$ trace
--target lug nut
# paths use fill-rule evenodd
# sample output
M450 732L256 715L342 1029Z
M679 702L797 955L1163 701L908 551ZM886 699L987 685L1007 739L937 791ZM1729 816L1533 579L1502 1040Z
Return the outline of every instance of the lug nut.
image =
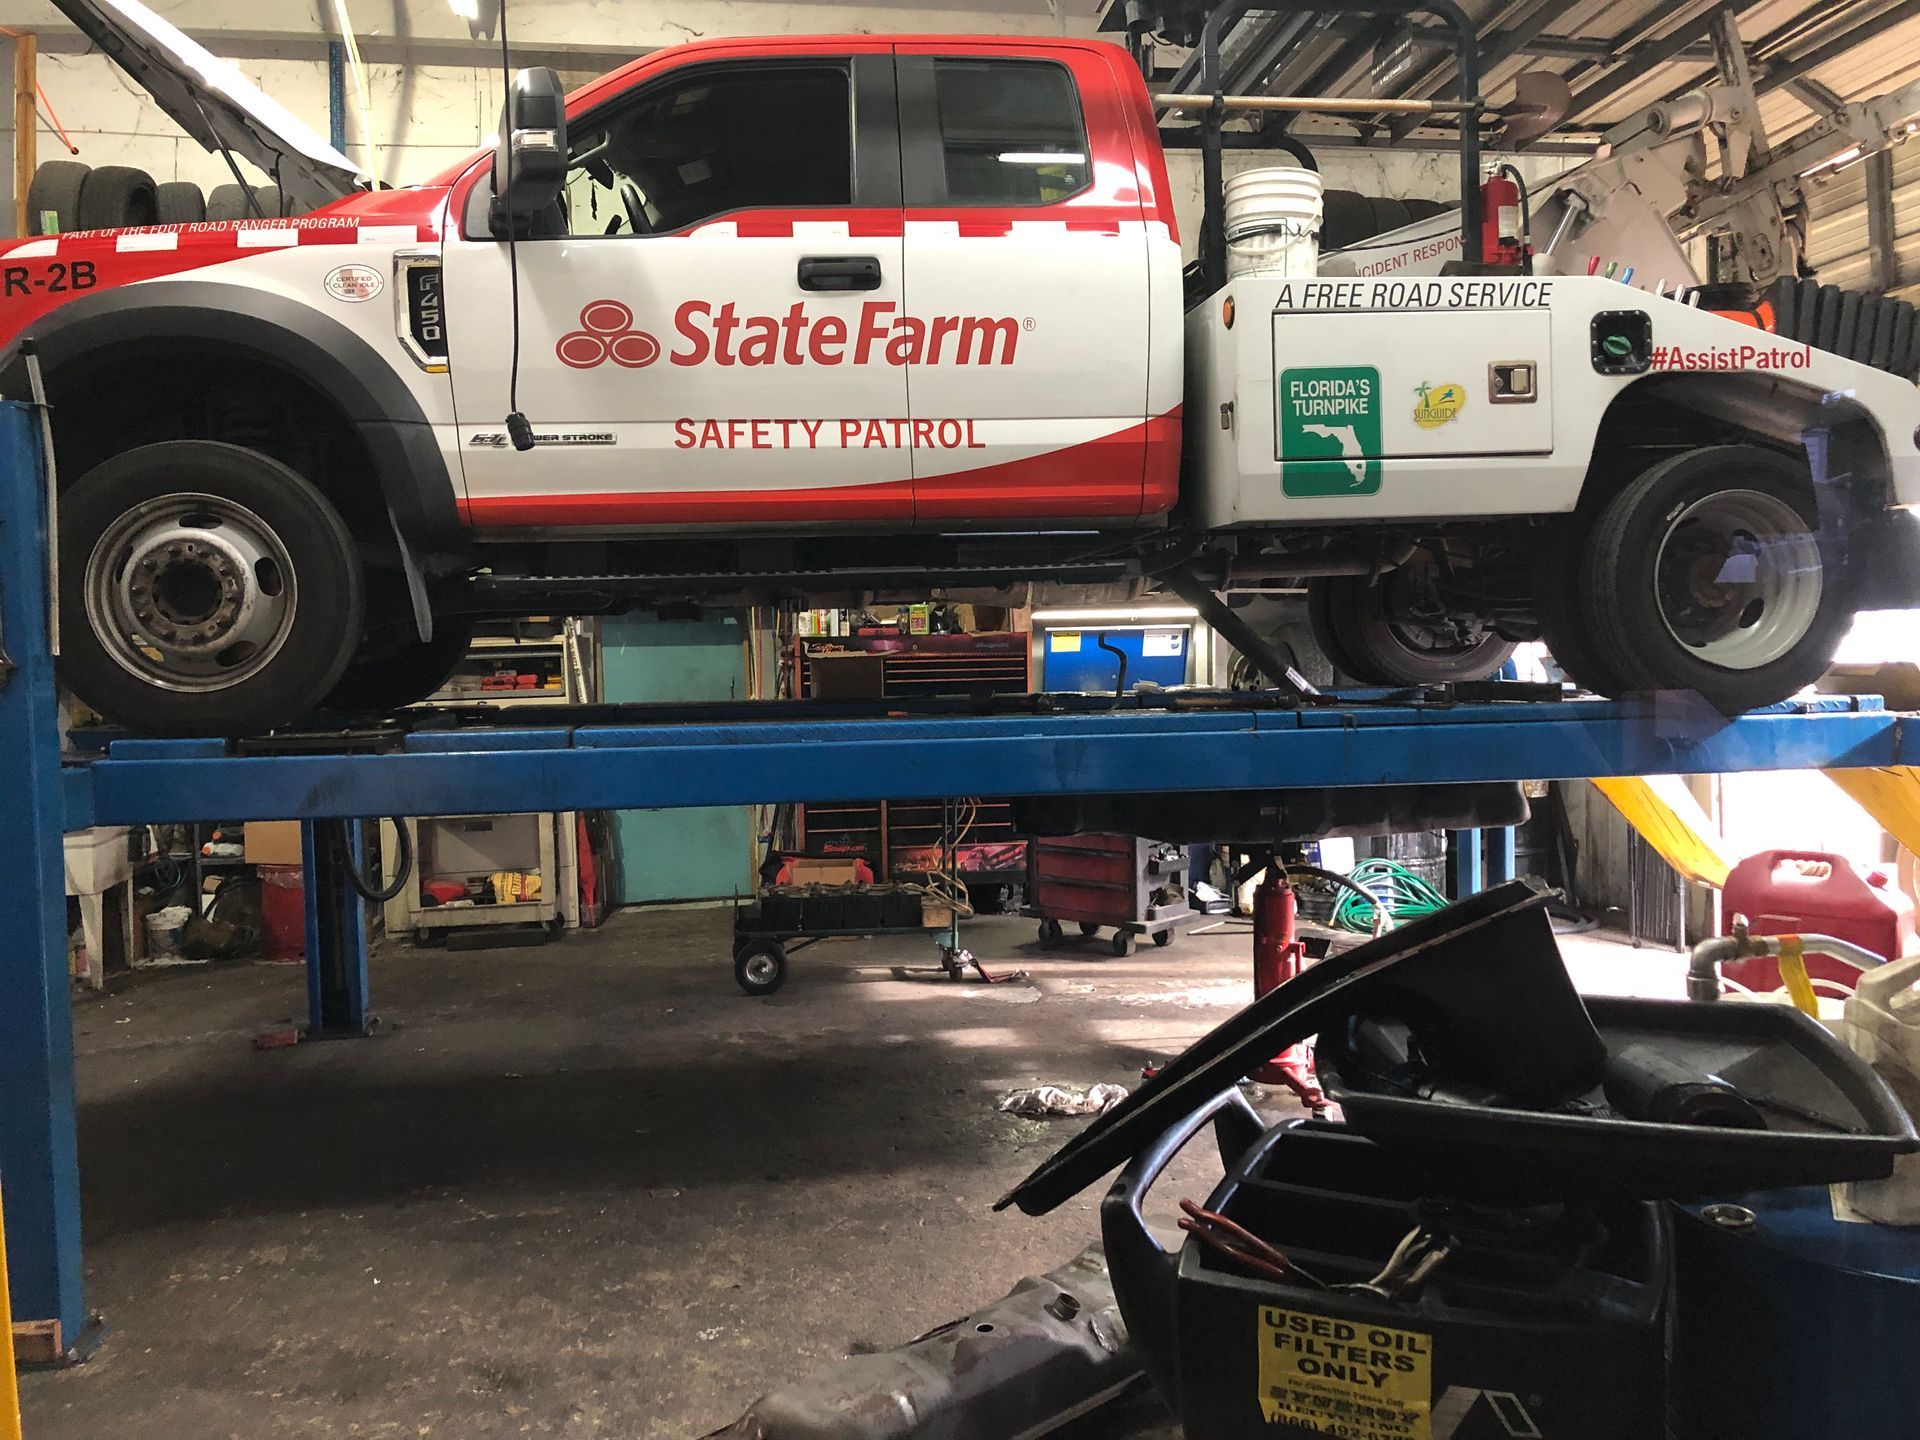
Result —
M1752 1210L1740 1205L1724 1203L1706 1205L1701 1211L1701 1217L1718 1228L1737 1232L1751 1230L1757 1225L1757 1218Z

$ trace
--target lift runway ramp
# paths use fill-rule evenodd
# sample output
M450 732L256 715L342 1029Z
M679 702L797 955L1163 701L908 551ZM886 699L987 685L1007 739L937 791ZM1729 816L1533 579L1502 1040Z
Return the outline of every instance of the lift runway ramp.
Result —
M541 717L462 708L369 728L276 735L253 741L110 739L93 756L71 756L61 769L67 827L157 821L332 818L578 809L657 808L810 801L1403 785L1755 770L1869 768L1920 763L1920 718L1887 711L1875 697L1820 696L1728 718L1681 694L1640 700L1444 701L1365 691L1298 708L1267 692L1166 692L1150 697L1032 696L1017 708L966 701L854 706L801 701L692 706L584 707Z

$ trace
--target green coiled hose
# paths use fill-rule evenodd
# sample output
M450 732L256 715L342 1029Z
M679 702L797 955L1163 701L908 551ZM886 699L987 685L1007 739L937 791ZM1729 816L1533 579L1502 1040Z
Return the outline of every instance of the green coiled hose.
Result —
M1386 858L1371 858L1354 865L1348 877L1375 898L1375 905L1383 905L1394 924L1434 913L1449 904L1445 895L1428 881L1400 863ZM1350 891L1342 889L1332 914L1333 923L1341 928L1370 935L1374 928L1374 905L1368 905Z

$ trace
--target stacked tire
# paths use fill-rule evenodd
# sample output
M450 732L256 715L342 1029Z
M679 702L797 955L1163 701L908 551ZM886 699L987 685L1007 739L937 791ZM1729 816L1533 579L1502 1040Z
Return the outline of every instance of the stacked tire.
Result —
M190 224L210 220L275 219L302 213L304 208L287 201L277 186L261 185L248 190L238 184L221 185L208 194L191 182L156 183L148 172L126 165L93 167L74 161L48 161L37 168L28 196L29 234L37 235L135 226Z
M1455 207L1434 200L1368 196L1352 191L1328 188L1323 194L1323 219L1319 246L1324 251L1344 249Z
M80 228L79 207L81 190L92 169L87 164L71 161L50 161L40 165L36 170L28 191L28 230L31 235L63 233Z
M28 231L34 235L168 223L160 211L159 190L178 187L161 187L143 170L126 166L91 167L75 161L50 161L38 166L28 193Z
M276 185L252 186L251 197L247 188L236 183L214 187L207 197L205 219L218 221L286 218L303 213L305 208L288 200Z
M155 192L159 224L165 225L198 223L207 219L207 202L198 185L188 182L169 182L158 185Z

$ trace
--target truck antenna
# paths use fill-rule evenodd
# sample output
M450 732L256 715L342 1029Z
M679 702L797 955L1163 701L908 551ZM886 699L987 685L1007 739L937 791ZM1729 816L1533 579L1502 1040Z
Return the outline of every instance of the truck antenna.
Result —
M517 263L517 221L511 204L516 166L511 152L507 157L504 205L507 221L507 243L510 275L511 343L509 374L509 412L504 421L515 451L526 452L536 447L530 423L519 407L517 389L520 364L521 324ZM513 84L508 35L507 2L500 0L499 21L504 100L509 117L513 106ZM499 143L507 144L507 136L503 133Z

